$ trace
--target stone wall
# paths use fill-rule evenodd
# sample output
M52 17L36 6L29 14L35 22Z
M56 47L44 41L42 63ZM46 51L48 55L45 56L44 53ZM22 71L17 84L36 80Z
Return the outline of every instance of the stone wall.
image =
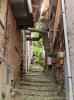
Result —
M71 64L72 74L73 88L74 91L74 0L65 0L66 12L67 23L68 35L69 44L70 56Z
M31 42L33 41L28 41L26 42L27 48L26 46L27 56L27 66L28 70L29 70L32 59L33 55L32 44Z
M5 93L3 94L8 93L6 92L11 90L7 88L6 89L7 85L10 89L11 81L10 83L11 80L15 80L18 75L19 67L21 63L21 38L20 33L17 29L16 31L16 21L14 17L10 8L10 5L8 5L8 10L7 12L3 12L6 13L3 15L7 14L6 19L7 17L7 25L5 22L5 26L4 30L0 24L0 57L5 60L0 64L0 100L2 100L1 97L2 99L1 95L2 97L2 93ZM1 21L3 17L0 17ZM4 3L4 5L6 4L8 3ZM10 70L8 73L9 68ZM6 20L5 21L6 23ZM8 81L10 82L7 82Z

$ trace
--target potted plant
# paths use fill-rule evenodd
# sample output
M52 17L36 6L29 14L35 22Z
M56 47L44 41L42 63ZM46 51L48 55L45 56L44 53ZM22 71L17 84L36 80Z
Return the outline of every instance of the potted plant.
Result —
M59 64L62 65L64 64L64 58L59 58Z
M61 50L57 51L57 56L60 58L64 58L65 54L64 51L59 51Z

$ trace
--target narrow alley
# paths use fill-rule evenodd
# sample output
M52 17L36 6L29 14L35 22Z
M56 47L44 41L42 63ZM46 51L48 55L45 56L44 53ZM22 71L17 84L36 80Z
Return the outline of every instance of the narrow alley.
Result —
M16 90L16 94L14 96L12 100L65 100L65 99L64 95L63 97L60 97L57 89L57 85L55 84L53 79L52 78L52 77L45 75L44 75L43 71L43 67L42 67L39 65L33 65L31 69L30 68L29 72L27 72L26 76L23 76L23 79L18 82L17 87L15 90Z
M0 0L0 100L73 100L74 98L74 47L74 18L74 1L72 0Z

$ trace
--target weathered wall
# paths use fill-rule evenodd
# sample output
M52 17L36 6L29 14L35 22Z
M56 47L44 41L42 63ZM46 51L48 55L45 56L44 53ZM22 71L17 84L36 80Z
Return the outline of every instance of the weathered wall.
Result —
M53 45L54 45L57 34L58 29L60 21L61 15L61 4L60 0L58 0L56 12L54 25L53 30L53 41L52 39Z
M72 73L73 87L73 91L74 89L74 0L65 0L66 12L67 23L68 35L69 44L70 56L71 63Z
M32 41L28 41L26 42L27 48L26 46L27 56L27 64L28 70L30 67L28 66L30 66L33 55L32 47L31 42Z
M20 64L21 57L20 59L21 55L20 52L21 54L20 49L21 49L20 46L20 34L18 30L16 30L16 22L14 18L10 9L8 11L7 24L6 39L7 37L6 46L5 57L7 64L8 62L11 66L11 72L13 69L14 74L16 70L17 72L19 68L17 68Z
M20 33L17 29L16 31L16 22L11 11L10 6L9 4L8 8L7 21L7 29L5 25L5 29L3 29L0 24L0 57L4 59L6 62L7 63L3 62L1 63L0 68L0 100L1 100L2 91L3 92L5 92L5 90L7 94L7 91L9 92L9 89L7 87L7 85L11 85L7 83L8 78L9 78L9 82L10 84L10 80L14 79L15 80L17 76L19 70L19 66L21 62L21 42ZM9 72L7 74L7 68L10 67L10 75ZM1 20L3 17L0 17ZM5 12L4 12L5 14L7 13ZM9 65L9 66L7 65L8 63ZM6 23L6 20L5 21Z

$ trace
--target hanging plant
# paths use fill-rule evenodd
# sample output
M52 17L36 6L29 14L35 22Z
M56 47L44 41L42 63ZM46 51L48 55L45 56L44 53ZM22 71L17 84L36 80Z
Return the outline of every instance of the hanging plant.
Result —
M58 50L57 55L59 58L64 58L65 54L64 51L59 51Z
M52 65L55 65L55 67L57 63L57 59L56 58L52 58Z

